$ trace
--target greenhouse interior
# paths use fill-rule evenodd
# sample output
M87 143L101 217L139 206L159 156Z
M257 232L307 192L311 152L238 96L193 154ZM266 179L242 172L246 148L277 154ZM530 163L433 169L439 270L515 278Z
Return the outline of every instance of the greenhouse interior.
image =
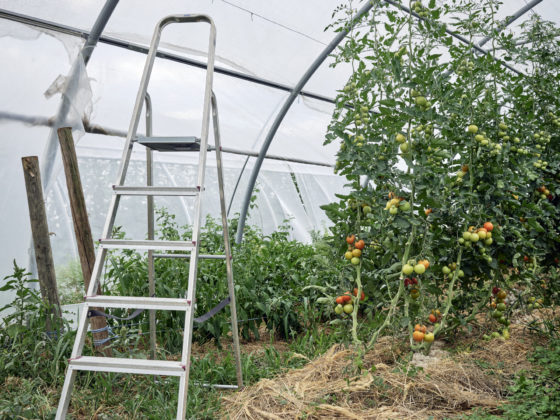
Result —
M496 419L559 418L560 412L560 4L557 0L339 0L276 1L238 0L152 1L86 0L26 1L0 0L0 43L5 54L0 79L0 193L0 238L0 419L217 419Z

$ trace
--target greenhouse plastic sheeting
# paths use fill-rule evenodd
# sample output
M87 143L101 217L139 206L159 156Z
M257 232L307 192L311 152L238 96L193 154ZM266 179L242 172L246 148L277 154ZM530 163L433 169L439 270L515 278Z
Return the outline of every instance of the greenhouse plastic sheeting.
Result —
M123 132L127 130L146 55L102 43L97 46L86 69L78 57L84 39L0 18L0 46L4 64L0 69L0 178L0 211L5 221L0 228L0 277L9 274L14 257L21 266L29 263L30 231L20 157L38 154L43 167L52 168L52 175L45 194L55 262L59 266L77 258L64 177L56 147L46 148L55 132L46 126L57 115L64 91L71 106L64 122L73 127L88 209L95 238L100 234L124 139L120 137L84 134L80 118L85 116L91 123ZM211 15L217 26L217 66L289 86L295 85L336 33L329 27L338 4L350 4L338 0L276 1L242 0L139 1L119 2L102 35L147 46L157 21L168 14L201 13ZM309 242L312 231L324 231L329 223L319 205L333 200L335 193L344 191L345 179L334 175L332 168L266 160L258 179L255 206L250 213L249 222L269 233L289 219L293 238ZM258 152L274 119L288 95L286 91L216 73L214 88L218 99L223 145L229 148ZM158 58L149 88L154 108L154 135L197 135L200 130L204 70ZM322 145L333 108L331 103L300 96L287 114L267 153L333 164L339 144ZM0 9L84 30L89 32L106 1L102 0L70 1L0 0ZM170 25L163 33L161 49L205 63L208 34L207 24ZM189 185L194 175L195 156L168 153L156 155L155 177L157 185ZM226 199L232 200L231 215L239 211L255 159L225 153ZM319 68L304 88L315 94L333 98L352 72L350 64L344 63L332 69L330 57ZM145 198L125 198L117 220L130 237L145 235ZM204 208L209 215L217 216L215 161L212 152L209 156L208 187ZM175 213L180 224L189 222L191 215L186 199L161 198L155 202ZM145 178L144 153L138 149L134 154L127 182L140 184ZM544 0L534 9L547 19L560 23L560 4L555 0ZM527 0L507 0L496 17L501 21L527 4ZM507 29L519 33L521 23L532 16L530 11ZM366 2L356 2L351 5L357 9ZM68 79L76 83L68 90ZM145 131L142 120L139 131Z

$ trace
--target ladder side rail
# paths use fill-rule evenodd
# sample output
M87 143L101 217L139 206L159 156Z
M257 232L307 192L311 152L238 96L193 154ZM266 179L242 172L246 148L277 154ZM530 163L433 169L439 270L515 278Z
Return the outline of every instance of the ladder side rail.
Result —
M180 379L179 390L177 416L177 420L184 420L186 415L188 386L190 374L190 359L192 343L192 334L194 314L194 305L196 293L196 284L199 249L200 242L199 237L201 220L202 200L203 196L207 154L211 107L211 102L214 68L216 37L216 28L212 19L207 16L201 16L197 21L202 21L207 22L210 26L206 79L205 86L202 123L201 134L201 141L198 168L198 179L197 186L200 187L200 193L197 198L195 204L193 226L193 242L195 246L192 252L189 267L189 283L187 291L187 301L190 301L190 305L185 314L185 331L183 339L182 354L182 364L187 366L184 377Z
M149 296L155 296L155 280L154 251L149 249L147 254L148 276L148 288ZM149 316L150 358L155 360L156 340L156 310L149 310ZM148 240L154 240L154 195L147 195L147 232ZM145 98L145 113L146 137L152 136L153 126L152 115L152 103L150 95L146 91ZM153 152L151 148L146 147L146 166L147 186L153 186Z
M222 150L219 125L219 118L217 102L214 92L212 95L212 110L215 144L217 171L223 233L225 250L227 279L230 301L230 310L232 333L234 355L236 364L237 384L240 389L243 385L241 357L238 330L238 323L236 307L235 291L233 274L231 242L230 242L225 199L225 190L223 172Z

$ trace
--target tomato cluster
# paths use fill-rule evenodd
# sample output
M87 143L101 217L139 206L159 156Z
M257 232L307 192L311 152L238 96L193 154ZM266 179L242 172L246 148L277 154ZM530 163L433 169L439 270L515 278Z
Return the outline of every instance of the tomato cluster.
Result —
M423 341L429 343L433 342L435 338L434 334L432 332L428 332L426 326L424 325L416 324L414 328L414 331L412 337L414 341L419 343Z
M354 265L358 265L360 262L360 258L362 255L364 247L365 249L365 244L364 240L360 240L356 241L356 238L354 234L347 236L346 241L348 245L348 250L345 254L345 258L350 261Z
M355 298L357 298L358 294L358 289L355 287L352 294L348 290L342 295L339 296L335 299L336 305L334 310L337 315L341 315L343 313L349 314L353 312L354 308L352 295ZM360 297L360 301L364 301L366 297L364 292L362 290Z

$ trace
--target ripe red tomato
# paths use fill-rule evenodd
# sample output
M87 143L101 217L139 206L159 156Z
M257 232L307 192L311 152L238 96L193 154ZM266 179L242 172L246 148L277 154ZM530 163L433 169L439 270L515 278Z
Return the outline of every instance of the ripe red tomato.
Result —
M437 317L433 314L430 314L429 316L429 320L431 323L435 323L437 321Z
M360 301L363 301L365 298L365 294L362 290L361 294ZM354 288L353 293L353 295L357 297L358 291L358 289L356 288Z
M494 286L492 290L492 294L495 295L497 295L500 290L498 287Z

